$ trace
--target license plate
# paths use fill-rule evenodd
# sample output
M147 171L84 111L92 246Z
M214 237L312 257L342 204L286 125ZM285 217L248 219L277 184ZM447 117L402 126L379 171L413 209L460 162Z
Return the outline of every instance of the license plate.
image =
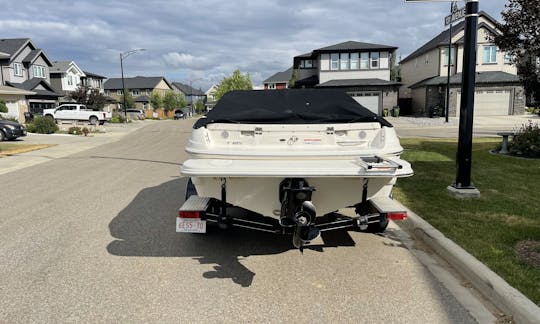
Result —
M181 218L177 217L176 220L176 232L183 233L206 233L206 220L197 219L191 218Z

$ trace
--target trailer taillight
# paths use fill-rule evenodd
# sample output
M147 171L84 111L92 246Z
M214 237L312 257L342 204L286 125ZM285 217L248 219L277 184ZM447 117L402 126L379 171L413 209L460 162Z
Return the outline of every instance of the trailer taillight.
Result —
M181 218L200 218L200 212L198 211L179 211L178 217Z
M405 212L389 212L391 213L387 213L387 219L396 221L397 220L403 220L407 219L407 213Z

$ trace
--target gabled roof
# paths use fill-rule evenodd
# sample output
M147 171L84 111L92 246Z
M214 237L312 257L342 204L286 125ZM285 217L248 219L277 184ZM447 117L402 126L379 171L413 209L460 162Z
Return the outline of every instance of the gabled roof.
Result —
M202 96L206 95L205 94L202 90L196 89L185 84L178 82L174 82L171 84L175 87L185 95Z
M326 82L320 84L315 87L341 87L364 86L388 86L401 85L401 83L379 79L377 78L373 78L369 79L340 79L330 80Z
M20 38L18 39L0 39L0 52L2 52L8 54L10 58L18 52L29 42L30 42L30 38ZM35 49L35 46L31 46L32 49Z
M519 76L499 71L489 71L487 72L477 72L475 76L475 84L511 83L520 83ZM409 88L417 88L427 86L432 86L447 85L447 76L436 76L421 81L417 83L410 86ZM458 73L450 77L450 85L458 85L462 83L462 73Z
M34 92L38 95L61 97L63 95L57 93L53 87L42 78L32 78L21 83L5 82L9 85L21 89ZM39 84L47 90L35 89Z
M165 81L165 82L170 88L171 86L168 81L163 77L148 77L139 76L131 78L124 78L125 88L130 89L154 89L161 81ZM104 82L104 90L115 90L122 89L122 78L111 78Z
M45 61L48 65L48 66L52 66L52 63L41 49L34 49L21 61L26 64L31 64L40 56L42 56Z
M315 50L314 52L322 52L345 51L352 51L373 50L394 50L398 48L394 46L383 45L379 44L368 43L353 41L347 41L340 43L321 48Z
M441 46L448 45L450 33L448 28L423 45L412 53L403 59L402 59L400 63L404 63L422 55L425 53L430 51ZM464 20L456 25L452 27L452 33L451 37L453 37L459 33L464 30L465 24ZM479 15L490 21L494 24L497 24L497 21L489 15L483 11L479 11ZM491 33L497 33L497 31L490 26L484 23L480 23L477 28L484 28L488 29ZM463 43L463 38L462 38L454 43Z
M291 79L293 71L292 67L284 71L276 73L265 80L264 79L263 83L287 83Z

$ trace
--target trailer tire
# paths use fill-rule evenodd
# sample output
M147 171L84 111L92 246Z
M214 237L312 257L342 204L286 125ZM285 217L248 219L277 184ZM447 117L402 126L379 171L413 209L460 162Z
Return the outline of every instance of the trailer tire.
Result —
M385 218L385 220L381 222L377 223L369 224L367 229L366 231L370 233L384 233L389 223L388 219Z

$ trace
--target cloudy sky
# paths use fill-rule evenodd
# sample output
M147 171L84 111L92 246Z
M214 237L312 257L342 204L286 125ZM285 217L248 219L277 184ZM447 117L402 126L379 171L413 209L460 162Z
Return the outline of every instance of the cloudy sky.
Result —
M117 1L113 0L50 0L42 1L0 0L0 38L31 38L38 47L42 48L51 60L73 60L84 70L110 77L120 77L119 53L136 48L147 49L124 60L125 76L165 76L169 81L192 82L195 87L205 90L213 83L217 83L236 68L251 75L254 85L261 85L264 79L291 66L293 57L311 50L349 40L397 46L399 55L404 57L443 30L443 17L449 13L449 3L407 3L403 0L323 0L299 1L271 0L259 1L235 0L229 1L199 0L168 1L146 0ZM507 0L480 0L480 8L498 20Z

